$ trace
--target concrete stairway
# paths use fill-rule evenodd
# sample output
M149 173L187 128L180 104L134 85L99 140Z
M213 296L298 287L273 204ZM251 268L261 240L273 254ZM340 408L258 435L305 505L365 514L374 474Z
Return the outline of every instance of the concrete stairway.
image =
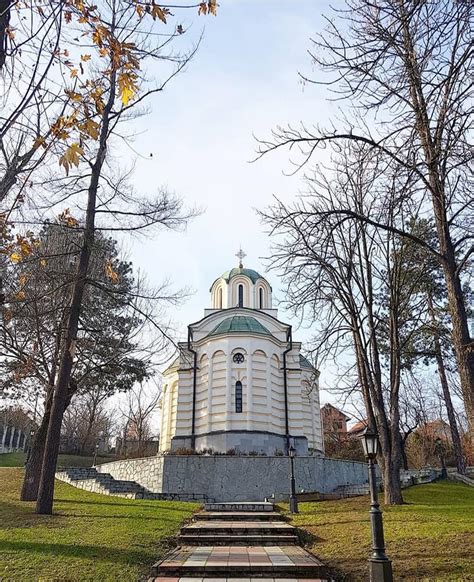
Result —
M181 528L179 539L180 545L163 560L152 567L152 581L165 582L182 578L217 579L236 578L299 579L321 580L325 570L324 565L314 556L299 545L295 528L286 522L282 515L274 511L273 504L262 503L254 504L243 503L221 504L206 504L206 510L196 515L193 522Z
M134 499L174 500L181 501L188 501L205 502L207 499L205 495L199 494L188 495L168 493L157 493L151 492L134 481L122 480L115 479L110 473L102 473L93 468L72 467L63 469L56 473L56 478L77 487L91 492Z
M116 480L108 473L101 473L93 468L66 468L56 473L56 478L66 482L76 487L93 492L129 498L144 498L146 490L137 483L132 481Z

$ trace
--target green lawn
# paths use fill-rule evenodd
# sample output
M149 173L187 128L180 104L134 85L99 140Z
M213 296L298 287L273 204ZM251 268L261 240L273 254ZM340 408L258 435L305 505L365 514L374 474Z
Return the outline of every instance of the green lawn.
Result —
M195 504L176 502L132 500L89 493L60 482L55 483L55 516L39 516L33 512L34 504L17 501L23 473L20 468L0 468L0 580L11 581L35 580L88 581L135 581L142 578L146 579L150 567L165 551L170 543L169 538L175 535L181 523L190 517L199 506Z
M393 560L394 580L444 581L474 581L474 489L465 485L446 481L417 486L404 490L405 506L383 507L387 555ZM367 581L367 560L370 548L369 501L367 497L357 497L344 500L300 504L300 513L293 519L293 523L309 533L308 540L309 549L327 563L345 574L340 580Z
M59 468L75 466L76 467L88 467L92 466L94 460L92 456L64 455L58 455L58 466ZM6 453L0 454L0 467L23 467L26 461L26 453L19 452L17 453ZM98 464L115 460L114 458L106 457L101 457L97 456L96 463Z

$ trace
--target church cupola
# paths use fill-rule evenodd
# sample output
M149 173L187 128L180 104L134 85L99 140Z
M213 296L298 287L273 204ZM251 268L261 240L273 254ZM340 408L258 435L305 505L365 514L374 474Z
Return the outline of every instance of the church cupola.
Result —
M242 261L246 255L241 248L236 255L239 259L239 266L223 273L213 284L210 289L212 305L212 309L223 309L239 307L262 310L272 309L272 290L267 280L255 270L244 267Z

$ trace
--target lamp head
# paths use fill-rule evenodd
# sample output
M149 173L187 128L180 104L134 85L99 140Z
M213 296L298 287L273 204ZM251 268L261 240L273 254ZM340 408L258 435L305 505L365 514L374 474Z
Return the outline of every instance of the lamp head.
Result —
M379 446L379 442L377 433L372 427L367 427L361 436L362 443L364 454L366 458L374 460L377 455Z

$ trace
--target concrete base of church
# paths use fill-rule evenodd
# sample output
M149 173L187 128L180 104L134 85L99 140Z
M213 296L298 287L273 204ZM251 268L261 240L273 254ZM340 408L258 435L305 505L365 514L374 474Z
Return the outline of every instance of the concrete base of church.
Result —
M203 494L209 499L219 502L232 501L260 501L274 494L277 501L288 499L290 485L289 478L290 470L288 457L238 456L209 456L199 455L183 456L161 455L156 457L125 460L102 464L95 467L99 472L110 473L114 478L135 481L150 491L158 493L177 493L184 495ZM295 461L296 491L329 493L342 486L366 484L368 479L367 467L365 463L311 456L296 456Z
M273 456L278 455L282 455L286 453L286 437L280 434L262 431L228 430L226 431L215 431L195 436L195 450L200 451L207 449L211 449L215 452L219 452L226 453L232 450L238 453L253 453L269 455ZM308 455L308 441L306 437L302 436L290 436L290 442L295 447L297 456L303 456ZM171 450L176 450L182 448L188 449L192 447L192 441L191 436L174 436L172 439Z

